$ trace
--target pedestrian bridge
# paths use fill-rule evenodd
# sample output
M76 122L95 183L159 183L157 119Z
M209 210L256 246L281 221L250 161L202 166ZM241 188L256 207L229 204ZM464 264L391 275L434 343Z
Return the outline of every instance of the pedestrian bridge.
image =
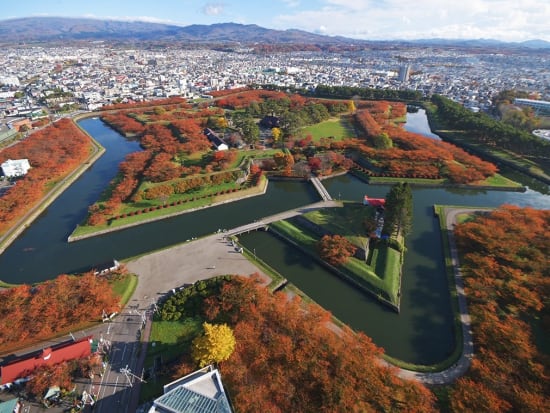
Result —
M332 201L332 198L318 177L312 177L311 176L310 181L313 185L321 197L323 201Z
M237 235L260 229L265 229L273 222L290 218L304 213L323 208L330 207L341 207L343 203L330 200L328 201L323 201L311 204L294 209L288 210L277 214L262 218L251 223L240 226L226 231L224 235L229 236Z

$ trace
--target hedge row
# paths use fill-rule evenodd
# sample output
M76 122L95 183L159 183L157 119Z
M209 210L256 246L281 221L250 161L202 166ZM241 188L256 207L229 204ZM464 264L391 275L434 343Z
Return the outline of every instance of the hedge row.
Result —
M200 196L192 197L187 199L183 199L162 205L153 206L123 214L111 217L111 220L115 220L138 215L179 205L201 199L209 198L226 194L234 193L248 188L245 186L240 186L242 187L223 190L221 190L211 194L207 194ZM261 173L252 176L252 186L257 186L260 181Z
M374 172L370 170L359 165L355 164L352 168L362 173L371 177L383 177L406 178L415 178L432 179L436 180L437 179L441 179L441 176L438 174L411 174L395 173L391 173L387 172L383 173Z

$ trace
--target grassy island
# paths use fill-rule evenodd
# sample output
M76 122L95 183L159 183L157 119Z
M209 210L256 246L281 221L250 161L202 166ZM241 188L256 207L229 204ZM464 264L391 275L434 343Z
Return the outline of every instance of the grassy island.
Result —
M335 100L315 98L273 90L247 89L220 93L208 102L191 102L178 98L110 106L101 111L101 119L123 135L139 141L142 150L128 155L120 165L119 171L99 200L89 207L87 219L73 231L70 241L128 227L218 204L263 193L266 189L263 173L305 179L311 176L330 176L336 172L350 171L373 182L386 183L408 181L412 184L435 186L445 185L458 186L471 185L488 188L514 187L514 183L497 175L495 166L467 153L456 146L403 130L407 107L403 102Z
M399 311L399 295L404 248L402 237L385 239L370 238L364 223L375 219L376 212L373 207L351 202L344 202L343 208L327 208L314 211L286 220L273 223L270 227L271 231L297 246L306 253L325 264L338 275L353 283L363 291L372 295L382 302ZM346 238L356 249L356 253L340 266L331 265L321 260L317 248L319 240L326 234L338 234Z

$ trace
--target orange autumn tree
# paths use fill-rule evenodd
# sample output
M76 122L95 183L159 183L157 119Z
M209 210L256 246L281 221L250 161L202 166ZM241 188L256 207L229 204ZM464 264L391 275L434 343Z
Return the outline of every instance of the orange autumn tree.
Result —
M15 184L0 197L0 235L6 231L38 202L50 188L52 184L60 181L87 159L92 149L92 144L89 137L69 119L62 119L44 128L31 134L28 138L0 151L0 164L9 159L28 159L30 164L31 168L25 176L18 179Z
M345 237L335 234L337 235L325 235L318 241L317 246L318 251L321 258L333 265L342 265L354 254L357 248L349 241Z
M550 331L550 309L548 305L550 294L549 269L550 244L547 239L550 226L550 212L512 206L504 206L499 209L457 226L455 232L457 244L463 255L463 271L474 336L475 355L470 372L453 386L450 401L452 411L531 412L547 412L550 405L550 357L536 346L534 327L542 331Z
M331 323L331 314L314 304L306 305L297 296L290 300L285 293L272 294L260 285L257 278L234 277L231 281L222 286L220 293L206 298L203 303L202 314L211 322L229 324L233 329L236 343L235 350L229 359L220 363L224 384L230 393L236 412L326 412L383 411L433 412L434 397L430 391L419 383L400 379L395 370L379 362L382 350L374 345L370 338L361 333L357 334L348 328L336 329ZM179 375L193 368L191 363L179 369Z
M0 353L10 348L21 347L28 343L54 335L72 326L101 319L102 311L110 312L119 310L119 300L114 294L106 278L96 276L91 271L81 276L61 275L53 280L47 281L36 286L22 285L0 291Z

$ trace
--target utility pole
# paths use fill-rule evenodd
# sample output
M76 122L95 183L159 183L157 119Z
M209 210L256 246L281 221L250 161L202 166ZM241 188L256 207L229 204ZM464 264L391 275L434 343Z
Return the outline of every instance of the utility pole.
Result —
M128 385L129 383L130 387L133 387L132 380L132 378L136 378L138 380L143 383L145 383L147 382L140 377L132 373L130 369L129 370L128 365L125 366L127 367L119 369L121 370L119 371L124 374L128 381Z

